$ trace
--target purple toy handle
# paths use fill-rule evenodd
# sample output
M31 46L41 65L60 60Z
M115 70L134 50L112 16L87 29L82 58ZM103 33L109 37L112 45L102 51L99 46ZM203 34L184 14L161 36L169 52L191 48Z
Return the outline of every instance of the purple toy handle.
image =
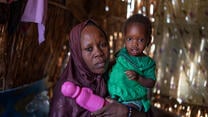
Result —
M97 95L93 94L93 92L90 88L86 88L86 87L81 88L73 83L68 81L66 82L62 85L61 91L63 95L71 98L75 98L76 99L76 103L80 105L82 107L86 109L91 112L93 112L97 110L102 108L104 105L108 103L105 99Z

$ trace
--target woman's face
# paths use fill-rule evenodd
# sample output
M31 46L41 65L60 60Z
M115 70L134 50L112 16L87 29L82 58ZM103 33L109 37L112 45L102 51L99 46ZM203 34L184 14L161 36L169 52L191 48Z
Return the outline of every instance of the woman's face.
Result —
M135 24L131 24L128 26L127 27L125 38L125 45L129 54L133 56L138 56L143 55L143 51L145 48L147 44L147 39L145 35L146 34L145 32L145 28L143 24L137 23L133 23Z
M108 66L109 60L109 46L107 41L105 38L104 34L96 27L92 25L87 25L83 30L81 33L81 46L82 56L89 69L91 70L91 72L98 74L103 74Z

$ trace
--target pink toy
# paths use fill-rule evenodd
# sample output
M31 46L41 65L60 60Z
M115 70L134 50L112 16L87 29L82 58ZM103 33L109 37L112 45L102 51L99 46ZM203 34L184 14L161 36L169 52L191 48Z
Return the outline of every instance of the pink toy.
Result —
M61 88L61 91L63 95L69 97L74 98L76 99L76 103L77 103L82 107L86 109L91 112L93 112L97 110L102 108L104 105L108 103L105 99L101 97L94 94L93 93L91 89L83 87L84 88L81 88L73 83L68 81L64 83Z

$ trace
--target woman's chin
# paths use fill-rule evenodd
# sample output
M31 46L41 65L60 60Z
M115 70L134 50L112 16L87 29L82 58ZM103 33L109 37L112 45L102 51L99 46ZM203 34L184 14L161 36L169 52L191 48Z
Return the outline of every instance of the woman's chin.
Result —
M99 74L103 74L105 72L105 68L99 68L95 70L94 73Z

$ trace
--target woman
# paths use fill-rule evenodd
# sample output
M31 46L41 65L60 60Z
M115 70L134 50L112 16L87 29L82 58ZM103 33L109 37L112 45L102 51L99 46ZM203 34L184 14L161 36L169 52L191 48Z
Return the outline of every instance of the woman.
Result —
M121 104L116 102L112 102L96 112L92 113L82 108L77 104L76 104L75 100L64 96L61 93L61 85L66 81L70 81L82 87L87 87L93 90L94 94L104 97L108 96L107 91L106 84L106 80L107 76L104 75L108 67L109 61L109 47L107 38L105 33L93 20L88 20L75 26L72 30L70 34L69 47L70 45L70 53L71 51L69 62L59 81L58 81L54 90L53 97L51 101L51 106L49 114L50 117L88 117L92 116L101 117L125 117L130 116L136 114L143 114L145 113L140 113L133 110L129 107L127 107Z

